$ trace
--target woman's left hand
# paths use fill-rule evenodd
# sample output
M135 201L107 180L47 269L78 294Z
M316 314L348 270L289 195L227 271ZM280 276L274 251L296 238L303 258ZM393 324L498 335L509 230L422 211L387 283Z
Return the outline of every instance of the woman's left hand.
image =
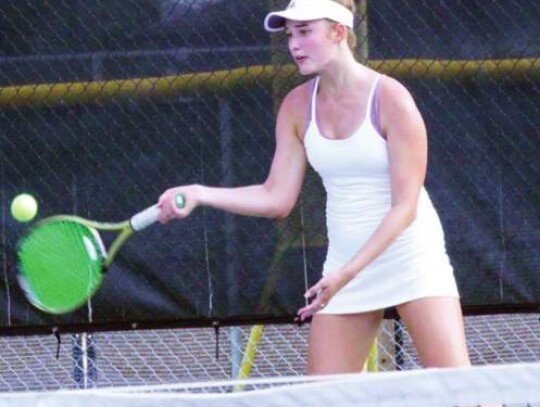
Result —
M314 285L307 290L304 296L307 300L313 298L312 302L308 305L300 309L297 313L301 321L305 320L324 308L339 289L341 289L350 279L342 272L336 272L329 276L326 276L321 279Z

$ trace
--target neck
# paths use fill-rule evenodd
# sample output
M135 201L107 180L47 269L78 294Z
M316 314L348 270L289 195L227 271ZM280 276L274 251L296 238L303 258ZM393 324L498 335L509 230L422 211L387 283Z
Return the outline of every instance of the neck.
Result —
M347 49L319 72L320 82L323 86L327 94L333 94L341 92L342 90L350 88L353 83L366 78L370 75L370 69L356 61L351 51Z

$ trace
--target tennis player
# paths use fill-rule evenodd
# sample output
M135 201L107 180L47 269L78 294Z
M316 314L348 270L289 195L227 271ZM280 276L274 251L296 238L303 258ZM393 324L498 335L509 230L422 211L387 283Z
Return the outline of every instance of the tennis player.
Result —
M263 23L268 32L286 31L290 52L301 74L315 76L294 89L284 98L277 117L275 153L268 177L263 184L234 188L218 188L199 185L189 185L169 189L159 197L160 222L186 217L196 206L205 205L242 215L278 218L286 217L295 205L301 188L307 162L321 175L327 194L328 249L321 279L305 293L312 301L297 312L302 320L313 316L310 331L308 359L308 374L344 373L361 371L382 320L384 309L394 306L407 327L425 367L456 367L470 364L465 338L460 302L452 267L446 252L443 230L439 218L423 185L427 167L427 136L423 119L409 91L397 80L379 73L356 61L352 52L356 41L353 31L354 0L292 0L285 10L270 13ZM173 198L180 192L186 196L186 207L178 210Z

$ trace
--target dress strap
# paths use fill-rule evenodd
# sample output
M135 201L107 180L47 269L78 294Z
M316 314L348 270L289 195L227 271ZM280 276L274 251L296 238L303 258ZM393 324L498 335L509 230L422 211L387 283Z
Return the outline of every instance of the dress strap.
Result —
M311 96L310 118L310 120L315 119L316 115L315 116L316 110L316 96L318 91L319 81L320 77L318 76L314 78Z
M311 94L310 100L310 104L303 128L303 136L306 133L312 120L315 116L315 100L318 87L319 77L317 76L311 80L309 85Z

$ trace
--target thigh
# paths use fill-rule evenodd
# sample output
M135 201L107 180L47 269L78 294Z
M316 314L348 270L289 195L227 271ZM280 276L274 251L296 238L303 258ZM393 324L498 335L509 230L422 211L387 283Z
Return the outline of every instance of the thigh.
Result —
M368 356L372 344L375 338L383 316L382 310L357 314L336 315L324 314L315 314L311 323L308 350L308 374L326 374L360 372Z
M404 322L416 348L423 366L428 367L457 367L470 365L464 330L464 323L459 299L454 297L427 297L396 306L398 313Z

